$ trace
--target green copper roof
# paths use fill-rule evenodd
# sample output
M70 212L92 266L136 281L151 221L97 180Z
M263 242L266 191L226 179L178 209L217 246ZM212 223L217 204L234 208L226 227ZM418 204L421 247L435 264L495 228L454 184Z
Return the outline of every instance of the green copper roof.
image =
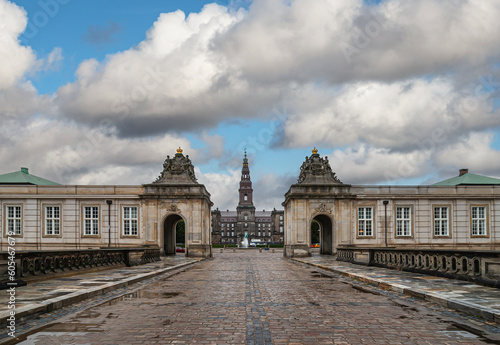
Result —
M431 186L447 186L468 185L500 185L500 179L479 175L468 173L463 174L463 175L450 178L446 180L434 184Z
M30 175L27 168L21 168L20 171L0 175L0 184L14 184L45 185L59 185L58 183L39 177L34 175Z

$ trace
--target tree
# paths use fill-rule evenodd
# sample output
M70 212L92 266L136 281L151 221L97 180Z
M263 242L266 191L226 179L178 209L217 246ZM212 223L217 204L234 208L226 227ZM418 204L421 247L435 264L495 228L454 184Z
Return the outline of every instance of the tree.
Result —
M185 225L184 220L181 220L177 222L176 227L176 243L185 243Z
M318 243L320 242L319 233L320 224L315 220L313 220L311 224L311 243Z

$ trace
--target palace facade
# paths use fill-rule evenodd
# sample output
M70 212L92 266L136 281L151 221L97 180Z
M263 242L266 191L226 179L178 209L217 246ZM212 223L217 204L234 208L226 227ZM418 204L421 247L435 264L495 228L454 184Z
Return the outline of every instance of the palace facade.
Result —
M266 244L271 243L277 243L282 244L284 240L284 211L274 209L271 211L262 210L257 212L253 202L253 191L247 155L245 151L243 162L239 191L239 202L236 211L222 211L218 209L212 211L212 243L217 244L241 244L246 234L249 242Z

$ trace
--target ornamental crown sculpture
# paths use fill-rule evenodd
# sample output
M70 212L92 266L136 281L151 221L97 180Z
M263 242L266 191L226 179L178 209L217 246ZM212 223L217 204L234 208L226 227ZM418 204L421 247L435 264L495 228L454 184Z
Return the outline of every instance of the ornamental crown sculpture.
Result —
M186 183L189 184L198 183L195 174L193 165L188 155L185 156L182 154L183 150L179 147L177 150L177 152L173 158L167 157L163 165L163 170L160 175L153 183L156 184L173 184L171 183L180 184Z
M314 148L310 157L306 157L300 169L300 174L297 183L300 184L343 184L336 176L336 175L332 170L327 157L323 158L318 154L318 150Z

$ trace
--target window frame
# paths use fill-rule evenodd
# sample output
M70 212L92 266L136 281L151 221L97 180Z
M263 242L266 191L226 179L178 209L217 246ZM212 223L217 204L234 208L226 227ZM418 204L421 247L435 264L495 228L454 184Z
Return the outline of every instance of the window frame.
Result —
M414 234L414 205L395 205L394 210L394 234L395 238L413 238ZM409 208L409 217L410 215L409 222L409 234L404 234L398 235L398 220L400 220L397 215L397 212L398 208ZM401 218L401 220L408 220L405 218ZM403 229L404 231L404 227L403 225Z
M42 233L42 237L51 238L60 238L62 237L63 229L63 208L61 204L54 204L48 203L46 204L42 204L42 225L43 229ZM58 207L59 209L59 233L57 234L48 234L47 231L48 229L47 224L48 226L47 209L47 208L51 207ZM53 220L58 218L49 218Z
M100 238L101 236L101 205L97 204L85 204L81 206L81 234L82 238ZM85 233L86 229L86 221L87 219L92 220L96 218L86 218L85 210L88 206L92 208L96 207L98 211L97 223L98 229L97 227L98 233L96 234L87 234Z
M375 228L375 215L376 209L374 205L359 205L356 209L356 221L357 219L356 226L356 230L357 238L362 239L367 239L375 238L376 229ZM364 234L360 234L360 221L364 221L365 223L365 227L367 221L371 221L371 234L369 235ZM369 219L365 218L360 220L359 215L360 209L365 209L364 215L366 215L366 209L371 209L371 218Z
M470 216L470 237L473 238L488 238L490 237L489 220L489 205L487 204L471 204L469 208ZM485 234L478 234L474 235L473 232L473 220L474 222L473 213L473 208L476 208L475 207L479 208L480 207L485 209L485 215L484 219L485 223L484 230L485 230Z
M140 238L140 206L136 204L120 204L120 237L123 238ZM137 218L135 218L136 222L137 232L135 235L131 233L127 235L126 233L125 235L125 225L127 220L129 221L134 220L133 218L129 218L125 219L125 208L136 208L137 212L136 214Z
M451 220L452 216L452 208L450 204L436 204L431 206L432 214L432 225L431 223L432 234L433 238L439 239L440 238L451 238L452 236L452 224ZM448 212L447 217L447 234L445 235L440 234L436 234L436 221L441 221L445 218L440 218L436 219L436 208L447 208Z
M6 203L3 208L4 212L4 237L11 237L22 238L24 233L24 213L23 204L11 203ZM18 234L15 233L11 235L8 234L8 224L9 219L19 220L20 229L20 233ZM20 218L16 217L12 218L8 217L8 208L10 207L19 207L20 209ZM14 228L16 223L18 222L14 222Z

